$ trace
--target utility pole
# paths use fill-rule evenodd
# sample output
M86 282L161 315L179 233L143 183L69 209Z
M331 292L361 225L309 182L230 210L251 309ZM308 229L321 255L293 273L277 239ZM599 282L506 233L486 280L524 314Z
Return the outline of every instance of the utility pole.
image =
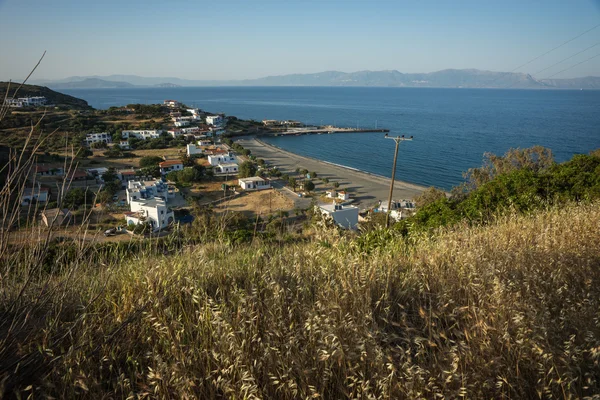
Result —
M393 194L393 190L395 178L396 165L397 161L398 150L400 142L404 141L413 140L413 136L409 136L411 137L406 139L404 135L401 136L391 137L386 133L385 138L395 140L395 151L393 163L392 176L390 185L390 189L388 201L388 206L386 218L386 227L389 226L389 220L391 209L392 198Z

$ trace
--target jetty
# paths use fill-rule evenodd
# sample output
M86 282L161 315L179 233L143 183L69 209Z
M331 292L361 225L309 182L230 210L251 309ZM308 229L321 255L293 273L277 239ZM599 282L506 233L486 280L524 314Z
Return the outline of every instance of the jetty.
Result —
M266 133L266 135L271 136L294 136L314 134L323 134L346 133L367 133L378 132L385 133L389 132L389 129L371 128L345 128L329 126L324 127L311 127L295 128L284 131L272 132Z

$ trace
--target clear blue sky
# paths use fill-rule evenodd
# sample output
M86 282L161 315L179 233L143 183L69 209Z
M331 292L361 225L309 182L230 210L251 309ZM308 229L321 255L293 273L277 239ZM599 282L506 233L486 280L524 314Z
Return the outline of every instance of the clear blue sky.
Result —
M249 0L240 1L118 0L89 1L75 0L0 0L0 80L23 78L45 49L48 53L34 78L58 79L74 75L133 74L143 76L170 76L192 79L240 79L292 73L305 73L332 70L346 71L395 69L404 72L429 72L449 68L473 68L500 71L510 71L529 60L600 23L600 0L503 0L373 1L337 0L303 1L281 0L271 1ZM600 41L600 26L591 32L518 71L533 73ZM600 56L555 77L562 78L592 75L600 76ZM598 46L535 77L543 78L600 52Z

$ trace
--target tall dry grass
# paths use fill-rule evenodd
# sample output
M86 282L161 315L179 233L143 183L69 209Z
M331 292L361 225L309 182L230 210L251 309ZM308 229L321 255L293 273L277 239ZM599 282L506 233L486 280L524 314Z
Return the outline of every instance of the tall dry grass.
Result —
M326 230L318 232L310 243L282 246L262 243L233 247L217 242L186 248L176 255L159 255L141 252L124 261L96 261L92 256L63 265L62 269L32 280L21 295L9 277L2 281L2 305L20 296L19 304L26 304L52 289L55 300L33 309L24 323L31 332L8 343L17 362L2 368L5 393L54 397L251 398L458 398L589 398L600 391L600 231L600 209L597 203L554 208L531 216L503 216L488 227L462 227L407 241L387 234L387 245L368 249L362 241Z

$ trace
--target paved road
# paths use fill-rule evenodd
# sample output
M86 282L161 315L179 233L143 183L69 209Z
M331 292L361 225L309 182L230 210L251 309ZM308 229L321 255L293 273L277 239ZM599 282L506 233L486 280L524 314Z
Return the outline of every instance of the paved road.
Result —
M319 178L327 178L331 181L336 181L340 182L340 188L348 191L361 209L367 208L374 205L380 200L387 201L389 191L390 179L334 165L314 159L297 155L266 144L255 139L246 137L239 140L241 145L250 150L256 157L261 158L276 166L284 173L294 175L297 168L304 168L308 170L317 172ZM411 199L420 194L426 188L416 185L395 180L393 199ZM324 190L325 186L320 184L316 179L318 189Z

